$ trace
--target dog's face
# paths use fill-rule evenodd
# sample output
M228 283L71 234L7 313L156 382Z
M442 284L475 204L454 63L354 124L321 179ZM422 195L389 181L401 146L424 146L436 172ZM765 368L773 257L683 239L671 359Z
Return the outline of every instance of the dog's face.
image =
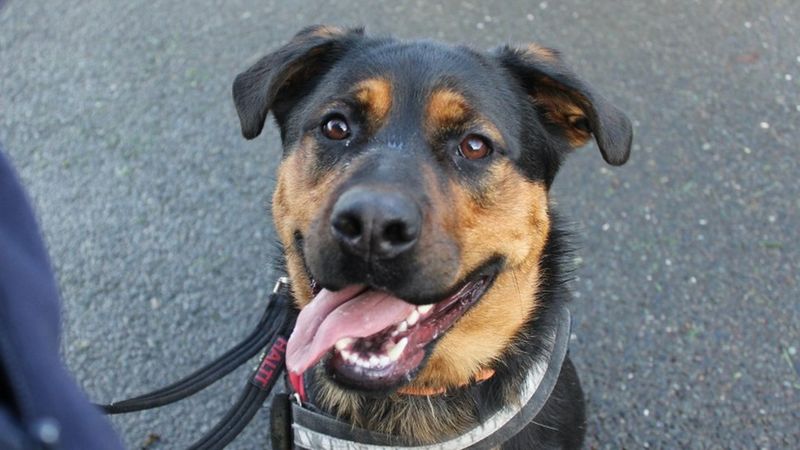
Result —
M272 111L280 129L284 152L273 200L273 217L284 249L297 303L302 310L287 356L289 369L301 373L322 359L331 378L341 385L356 389L388 392L404 384L440 388L464 384L498 358L509 346L522 325L535 313L539 264L549 233L548 189L565 154L594 137L607 162L620 165L628 159L632 129L624 115L597 95L565 68L554 51L533 45L520 49L504 48L491 55L430 42L412 42L366 38L360 31L313 26L239 76L234 85L234 97L246 138L259 135L268 111Z

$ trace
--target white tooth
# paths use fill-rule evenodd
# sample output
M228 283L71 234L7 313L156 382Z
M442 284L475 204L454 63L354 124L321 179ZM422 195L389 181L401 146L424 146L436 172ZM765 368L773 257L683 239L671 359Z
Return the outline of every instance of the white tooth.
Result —
M375 366L379 363L379 358L375 355L374 354L370 356L369 361L370 366L374 367Z
M381 355L379 359L379 365L382 367L388 366L391 361L389 357L385 355Z
M399 333L407 331L408 327L408 323L406 321L402 321L398 326L397 325L396 332L392 334L395 335Z
M432 309L434 305L431 304L427 305L417 306L417 311L422 315L426 314L427 313Z
M406 320L407 324L411 326L415 325L418 320L420 315L419 314L415 308L409 315Z
M340 352L341 356L345 361L352 362L352 357L353 359L355 355L351 352L347 350L341 350Z
M389 350L388 354L388 358L392 361L397 361L405 348L408 342L408 338L405 337L402 339Z
M343 338L339 340L338 340L335 345L336 349L340 351L341 352L349 347L354 341L354 339L350 338Z

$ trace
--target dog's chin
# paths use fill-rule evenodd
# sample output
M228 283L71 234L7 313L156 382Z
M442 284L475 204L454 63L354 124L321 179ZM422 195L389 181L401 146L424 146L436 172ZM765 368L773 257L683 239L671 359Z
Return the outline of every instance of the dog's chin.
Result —
M343 388L373 395L388 395L398 388L411 382L423 367L433 351L437 342L451 329L462 316L480 301L484 294L491 286L500 269L501 259L495 258L488 261L443 295L435 297L441 299L433 303L416 306L406 318L367 337L343 339L337 342L322 361L327 375L333 382ZM320 290L311 277L313 290Z

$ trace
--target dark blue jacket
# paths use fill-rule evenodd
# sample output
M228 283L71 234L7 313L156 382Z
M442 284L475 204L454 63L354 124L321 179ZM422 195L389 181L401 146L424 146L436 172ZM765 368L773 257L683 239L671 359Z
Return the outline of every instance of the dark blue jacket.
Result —
M16 176L0 149L0 449L49 449L112 450L123 448L108 420L90 403L69 374L59 355L60 318L58 290L34 216Z

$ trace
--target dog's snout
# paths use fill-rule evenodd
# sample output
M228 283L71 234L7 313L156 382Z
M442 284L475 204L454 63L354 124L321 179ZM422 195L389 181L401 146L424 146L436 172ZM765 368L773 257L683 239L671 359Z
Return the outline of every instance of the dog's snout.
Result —
M407 196L397 192L377 191L361 188L354 188L347 191L336 201L331 214L331 231L334 237L345 250L365 259L372 257L387 259L396 257L412 249L416 243L420 234L422 219L420 211L415 202Z

